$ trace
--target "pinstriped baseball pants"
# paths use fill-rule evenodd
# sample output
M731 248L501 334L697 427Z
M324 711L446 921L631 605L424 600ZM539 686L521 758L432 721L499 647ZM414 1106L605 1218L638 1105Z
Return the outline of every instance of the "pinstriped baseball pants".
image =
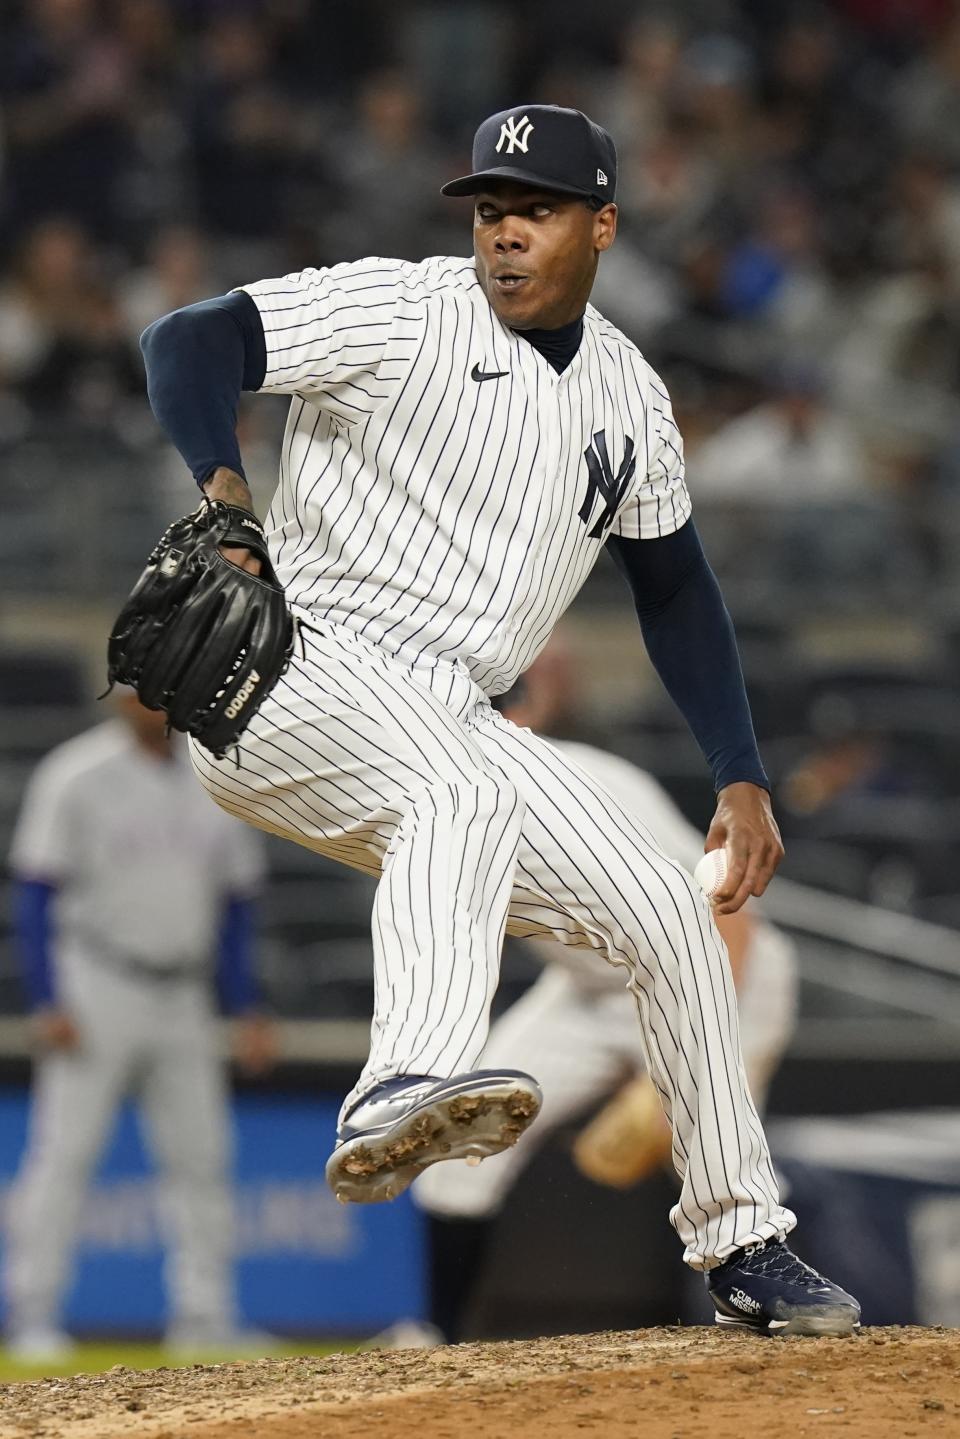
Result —
M671 1217L692 1266L709 1267L741 1246L788 1233L795 1217L781 1206L763 1130L746 1083L740 1051L735 995L721 939L695 881L660 851L643 825L624 811L609 792L540 738L503 720L460 665L403 663L344 627L313 619L302 631L304 646L241 739L237 758L216 762L201 746L191 745L199 779L222 807L260 827L380 877L372 916L375 1000L369 1060L346 1106L388 1077L406 1073L447 1076L474 1068L485 1043L504 934L552 936L574 946L594 948L624 970L624 984L635 998L649 1070L673 1127L673 1159L683 1187Z

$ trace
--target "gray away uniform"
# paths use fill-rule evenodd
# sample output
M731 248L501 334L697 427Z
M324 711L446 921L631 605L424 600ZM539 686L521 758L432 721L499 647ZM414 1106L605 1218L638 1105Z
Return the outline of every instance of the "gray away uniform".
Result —
M11 853L16 876L55 885L53 953L56 999L79 1027L79 1047L45 1054L37 1063L27 1147L12 1195L6 1285L10 1330L54 1325L67 1278L84 1192L123 1096L136 1096L161 1176L162 1213L168 1244L167 1282L174 1330L212 1339L233 1329L230 1198L227 1186L230 1123L222 1062L218 1058L211 1000L211 962L225 900L249 893L261 881L262 857L252 832L213 807L184 762L151 757L121 722L110 722L60 746L41 763L26 793Z

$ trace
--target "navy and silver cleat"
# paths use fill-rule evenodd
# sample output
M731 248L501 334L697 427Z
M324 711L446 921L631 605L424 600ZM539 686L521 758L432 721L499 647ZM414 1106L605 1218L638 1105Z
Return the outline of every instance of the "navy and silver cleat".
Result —
M717 1311L716 1322L724 1326L744 1328L773 1335L847 1336L860 1325L860 1306L856 1299L797 1258L782 1239L740 1250L705 1275L706 1285Z
M512 1146L535 1119L543 1102L539 1086L528 1074L511 1070L491 1070L462 1074L445 1080L429 1076L400 1076L377 1087L356 1104L340 1125L336 1146L326 1166L327 1183L341 1202L370 1203L391 1199L403 1192L424 1169L439 1161L464 1158L475 1163Z

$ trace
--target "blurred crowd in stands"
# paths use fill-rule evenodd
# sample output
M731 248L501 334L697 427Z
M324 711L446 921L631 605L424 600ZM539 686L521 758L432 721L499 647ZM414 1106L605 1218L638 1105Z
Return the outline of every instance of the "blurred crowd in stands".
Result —
M253 277L377 252L405 257L469 251L469 213L438 196L440 183L466 166L473 127L487 111L527 98L579 106L611 128L620 148L622 237L602 268L595 300L668 376L683 425L695 491L720 498L848 503L868 494L950 490L960 478L960 315L960 16L950 0L861 0L773 5L757 0L675 0L669 4L560 0L350 0L350 5L294 0L0 0L0 442L53 423L153 436L142 405L137 335L156 314Z

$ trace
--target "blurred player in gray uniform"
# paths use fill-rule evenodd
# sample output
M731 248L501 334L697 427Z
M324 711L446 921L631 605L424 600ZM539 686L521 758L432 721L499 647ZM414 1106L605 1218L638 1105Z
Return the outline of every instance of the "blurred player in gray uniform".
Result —
M543 1092L542 1115L525 1142L476 1166L456 1160L427 1170L413 1187L416 1201L431 1217L431 1318L435 1335L457 1341L491 1239L492 1224L519 1175L551 1133L615 1091L616 1095L580 1136L573 1154L587 1176L615 1187L628 1187L670 1162L670 1131L646 1067L638 1032L635 1002L618 974L598 956L574 952L558 942L533 938L525 943L545 966L542 974L520 1000L494 1023L481 1061L486 1068L516 1067L536 1073ZM797 976L795 951L788 939L748 907L730 915L715 915L737 987L743 1059L753 1098L759 1108L790 1039L796 1020ZM620 757L587 744L553 740L552 744L619 798L621 804L645 823L666 855L692 871L703 853L703 836L687 821L655 778ZM519 683L497 703L503 715L518 726L550 730L559 703L570 702L572 674L558 633ZM397 1331L404 1345L424 1342L431 1330L405 1323Z
M10 856L15 880L15 921L39 1049L27 1146L12 1195L5 1280L8 1348L22 1358L55 1359L72 1343L59 1324L84 1193L123 1097L136 1096L162 1180L162 1204L168 1247L169 1343L182 1350L227 1348L237 1341L231 1271L231 1206L227 1182L230 1122L223 1064L218 1056L211 998L213 968L224 1007L237 1015L237 1061L252 1072L267 1066L272 1056L272 1030L258 1013L251 970L252 897L263 875L260 848L250 830L211 807L178 750L164 733L165 714L144 709L130 692L118 697L119 717L59 746L39 765L25 796Z

